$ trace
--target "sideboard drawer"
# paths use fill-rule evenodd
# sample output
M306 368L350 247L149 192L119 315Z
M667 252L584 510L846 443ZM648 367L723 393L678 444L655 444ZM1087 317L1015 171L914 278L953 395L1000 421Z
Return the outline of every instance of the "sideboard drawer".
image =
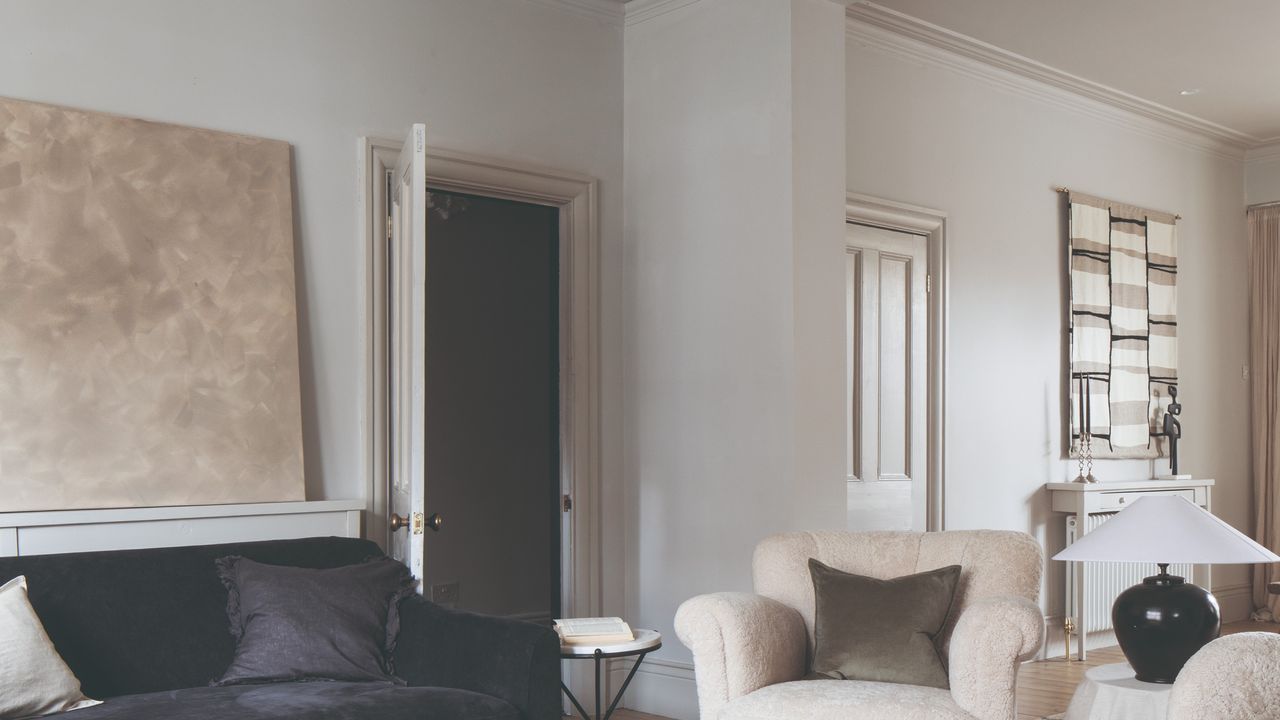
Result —
M1184 497L1193 503L1197 503L1196 490L1192 488L1174 490L1103 493L1098 493L1097 512L1108 512L1122 510L1143 496L1152 495L1176 495Z

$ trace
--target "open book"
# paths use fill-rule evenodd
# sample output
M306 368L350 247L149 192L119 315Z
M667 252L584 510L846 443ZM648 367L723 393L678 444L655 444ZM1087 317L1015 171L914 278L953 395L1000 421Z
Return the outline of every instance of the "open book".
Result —
M554 627L559 636L563 645L600 645L629 642L636 639L629 625L620 618L609 617L607 618L586 618L558 619L554 621Z

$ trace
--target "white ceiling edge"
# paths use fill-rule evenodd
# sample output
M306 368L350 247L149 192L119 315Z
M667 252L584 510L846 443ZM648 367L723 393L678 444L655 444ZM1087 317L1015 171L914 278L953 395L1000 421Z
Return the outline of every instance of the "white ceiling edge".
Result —
M1247 153L1250 160L1280 157L1280 138L1259 138L1072 74L990 44L864 0L830 0L846 6L846 36L870 45L956 70L1003 87L1085 113L1133 127L1152 135L1238 159ZM694 4L701 0L526 0L530 2L614 25L641 23ZM1070 98L1092 100L1088 108Z
M1246 164L1258 162L1268 162L1280 159L1280 140L1275 140L1259 146L1252 147L1245 152L1245 160Z
M625 7L626 12L625 22L628 26L647 21L657 17L693 4L700 0L627 0Z
M701 0L622 0L625 4L625 22L628 26L647 21L670 12L696 3ZM847 7L856 0L828 0L834 4Z
M619 25L623 23L626 13L626 4L617 0L526 0L531 3L563 11L610 24Z
M985 66L995 73L1010 75L1109 106L1135 116L1159 122L1179 131L1203 138L1215 146L1223 146L1238 157L1246 149L1264 146L1279 139L1262 139L1080 77L976 39L864 0L859 0L846 9L848 35L883 46L893 43L892 36ZM935 53L928 58L948 65L947 59Z

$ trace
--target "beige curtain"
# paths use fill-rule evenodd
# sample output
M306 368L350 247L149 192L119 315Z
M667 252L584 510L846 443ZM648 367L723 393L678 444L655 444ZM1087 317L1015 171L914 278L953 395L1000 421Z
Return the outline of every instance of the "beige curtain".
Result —
M1252 441L1252 466L1255 506L1255 540L1273 551L1280 550L1280 206L1249 209L1248 218L1250 253L1250 345ZM1280 617L1280 597L1266 593L1267 583L1280 580L1280 564L1254 566L1254 603L1260 620Z

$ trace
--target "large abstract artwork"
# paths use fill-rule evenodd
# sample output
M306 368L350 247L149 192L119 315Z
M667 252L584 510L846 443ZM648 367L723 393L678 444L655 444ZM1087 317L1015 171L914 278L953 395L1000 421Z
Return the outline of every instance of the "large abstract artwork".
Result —
M291 159L287 143L0 99L0 511L206 504L304 499L294 272Z
M1177 332L1176 309L1177 254L1174 216L1072 192L1069 196L1070 220L1070 420L1072 447L1078 446L1083 427L1091 434L1093 456L1101 458L1155 458L1166 452L1160 435L1163 416L1177 382Z

